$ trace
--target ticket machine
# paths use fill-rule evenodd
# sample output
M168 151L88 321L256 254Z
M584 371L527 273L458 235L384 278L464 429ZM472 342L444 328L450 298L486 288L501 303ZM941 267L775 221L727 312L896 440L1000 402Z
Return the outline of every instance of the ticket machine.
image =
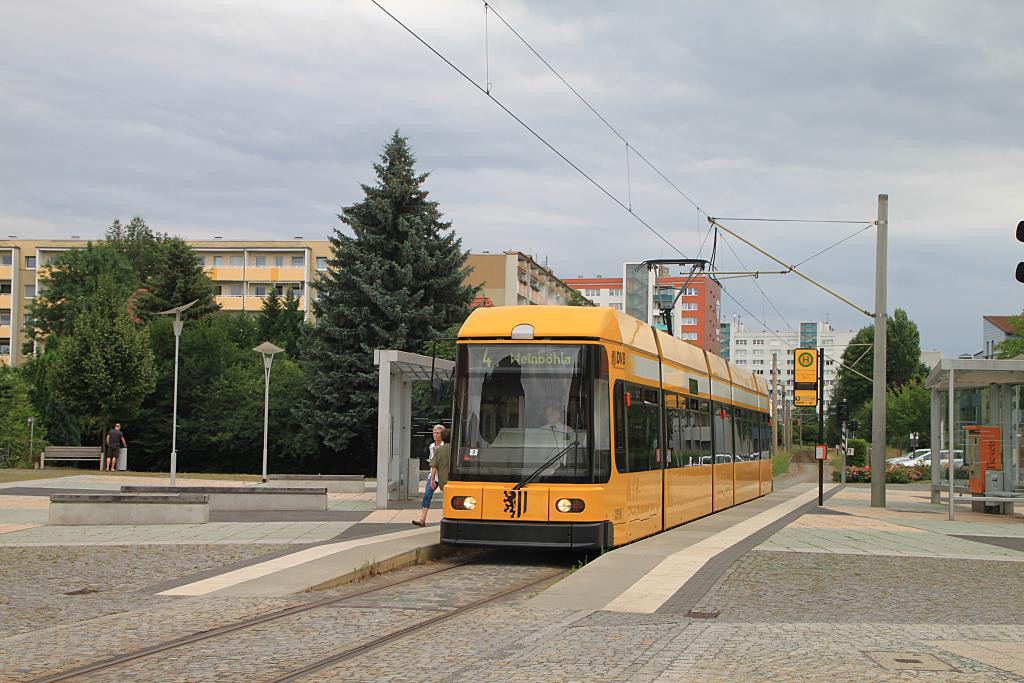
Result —
M969 489L972 494L985 495L1003 495L1003 464L1001 436L1001 428L986 426L965 426L967 440L966 454L970 469Z

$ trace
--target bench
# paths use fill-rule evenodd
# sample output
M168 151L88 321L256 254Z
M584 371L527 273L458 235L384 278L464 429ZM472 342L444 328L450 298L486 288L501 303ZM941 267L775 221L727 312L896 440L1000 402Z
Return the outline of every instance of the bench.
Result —
M102 451L97 446L53 446L47 445L44 449L40 457L40 469L44 468L47 460L58 461L74 461L93 460L97 461L102 469L103 461Z
M161 524L201 524L209 521L209 502L207 497L202 495L81 494L56 494L50 496L49 525L138 525Z
M209 509L215 511L270 511L293 510L327 510L327 491L325 487L311 488L276 488L247 486L229 487L207 486L155 486L127 485L120 488L123 493L150 494L195 494L207 496L209 500Z
M325 487L328 493L363 493L365 489L365 475L320 475L298 474L279 474L277 475L269 475L267 485L271 487Z

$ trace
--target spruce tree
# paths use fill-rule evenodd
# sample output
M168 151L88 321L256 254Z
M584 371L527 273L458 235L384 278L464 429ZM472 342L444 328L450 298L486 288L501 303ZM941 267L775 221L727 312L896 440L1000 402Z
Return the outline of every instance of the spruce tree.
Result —
M199 302L184 313L183 318L198 319L218 310L219 306L214 299L214 285L205 273L197 255L189 245L179 238L169 238L161 246L152 276L145 280L144 286L147 291L138 298L138 308L146 317L195 300Z
M467 253L423 185L428 175L414 170L415 159L405 138L395 131L375 165L376 183L362 186L364 200L342 209L339 219L351 232L350 236L337 227L331 237L332 256L318 284L319 300L312 302L317 324L304 339L303 360L310 394L300 407L300 415L328 452L340 457L337 469L367 469L375 459L376 425L378 380L372 357L374 349L395 349L419 352L426 340L436 337L466 316L476 290L465 284Z
M283 308L281 298L278 294L276 288L271 287L269 294L263 299L261 311L257 315L257 322L260 335L263 340L277 342L280 328Z

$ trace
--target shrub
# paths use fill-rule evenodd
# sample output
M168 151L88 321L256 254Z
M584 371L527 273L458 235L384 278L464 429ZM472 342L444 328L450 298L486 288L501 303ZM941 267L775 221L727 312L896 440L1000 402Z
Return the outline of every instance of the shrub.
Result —
M853 438L848 440L849 447L853 449L853 456L847 456L847 466L865 467L867 464L868 445L866 439Z

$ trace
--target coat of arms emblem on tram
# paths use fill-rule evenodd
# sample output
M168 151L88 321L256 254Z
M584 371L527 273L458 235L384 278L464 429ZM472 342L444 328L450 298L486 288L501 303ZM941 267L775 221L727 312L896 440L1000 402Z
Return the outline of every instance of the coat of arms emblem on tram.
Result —
M509 514L511 518L517 518L522 516L526 512L527 506L527 491L520 489L506 490L503 496L504 508L504 512Z

